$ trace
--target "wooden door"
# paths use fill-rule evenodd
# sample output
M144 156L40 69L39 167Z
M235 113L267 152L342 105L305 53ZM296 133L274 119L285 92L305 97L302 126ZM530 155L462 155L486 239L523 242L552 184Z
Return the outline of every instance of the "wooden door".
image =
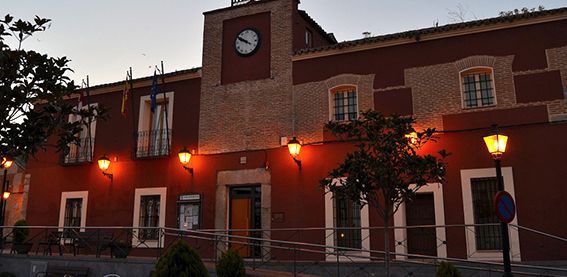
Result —
M406 224L408 227L412 226L429 225L435 225L435 213L433 193L418 193L411 202L406 203ZM435 228L431 227L420 227L418 228L407 228L407 235L408 253L432 256L437 256L437 241Z
M252 202L250 198L237 198L235 199L231 199L230 216L230 229L250 229L251 223L251 206ZM248 239L238 238L231 238L232 243L230 244L230 248L238 252L241 257L250 257L250 247L245 243L248 243ZM249 231L232 231L230 235L250 237ZM244 243L237 243L242 242Z

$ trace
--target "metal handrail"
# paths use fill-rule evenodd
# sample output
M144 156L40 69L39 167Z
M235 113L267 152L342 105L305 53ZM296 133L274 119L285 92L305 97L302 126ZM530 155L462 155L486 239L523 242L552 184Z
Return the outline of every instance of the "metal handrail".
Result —
M370 261L379 261L383 259L375 256L378 254L383 255L385 251L343 247L331 245L257 237L234 235L230 233L232 231L241 230L270 232L279 230L290 231L298 231L313 230L318 231L325 230L358 229L385 229L381 227L357 228L319 228L317 227L299 228L251 229L217 230L187 230L165 227L101 226L85 227L77 226L70 227L52 226L5 226L2 228L8 228L15 229L19 228L38 229L45 229L47 234L49 229L58 230L63 229L108 230L123 230L157 229L159 233L158 240L158 251L161 251L161 239L169 236L174 237L187 238L213 242L217 245L220 243L236 243L251 246L259 246L263 248L287 250L294 252L294 264L296 261L295 253L299 252L323 254L327 256L337 256L337 263L339 257L343 257L351 259L364 259ZM410 258L417 258L427 260L431 260L436 263L441 260L476 265L500 267L501 263L485 261L479 261L456 258L442 258L435 256L422 255L418 254L399 253L391 251L390 255L404 256ZM543 266L520 264L514 264L514 268L521 269L542 270L562 272L567 272L567 269L561 268ZM512 226L543 235L566 242L566 239L529 228L516 225ZM463 224L441 226L437 225L410 226L415 228L432 227L470 227L479 225ZM403 260L404 264L408 262L413 263L417 261L413 260ZM163 248L168 248L164 244ZM133 232L127 234L133 235ZM370 255L361 255L366 253ZM404 228L399 226L396 228ZM399 262L399 260L393 260Z

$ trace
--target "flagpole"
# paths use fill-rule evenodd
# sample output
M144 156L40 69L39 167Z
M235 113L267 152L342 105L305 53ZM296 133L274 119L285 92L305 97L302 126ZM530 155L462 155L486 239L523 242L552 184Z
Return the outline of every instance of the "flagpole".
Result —
M129 67L129 71L127 71L127 79L130 89L130 100L131 110L132 116L131 114L132 122L132 131L133 145L132 158L136 158L137 152L137 135L134 116L134 99L133 94L132 67Z
M161 61L161 73L163 97L165 102L165 119L166 133L167 151L169 156L170 154L170 146L169 135L168 116L168 112L169 102L166 97L165 87L165 83L164 68L163 61Z
M90 115L88 118L88 123L87 127L88 133L88 137L89 145L88 143L89 148L87 150L89 154L90 162L92 162L92 155L93 157L92 149L93 151L92 142L92 138L91 127L92 119ZM87 98L86 96L87 109L90 114L90 92L89 75L87 75L86 78L86 90Z

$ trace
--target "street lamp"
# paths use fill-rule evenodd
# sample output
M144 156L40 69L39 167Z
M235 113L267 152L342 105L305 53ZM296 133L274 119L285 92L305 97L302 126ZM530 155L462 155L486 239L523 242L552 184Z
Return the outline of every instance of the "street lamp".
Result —
M0 200L0 226L3 226L4 224L5 205L7 198L5 193L7 192L7 179L8 169L13 165L13 161L7 157L3 157L1 162L0 164L0 168L4 168L4 173L2 185L2 197ZM0 236L2 236L2 232L0 232ZM8 193L8 198L9 196L9 191Z
M193 168L189 167L188 166L189 163L192 156L192 154L184 147L178 154L178 155L180 162L183 166L183 168L193 175L194 173L194 172Z
M107 177L112 181L113 179L113 174L105 172L109 168L110 164L111 163L109 158L105 155L103 155L98 161L99 168L102 170L102 174Z
M508 137L499 133L495 126L493 126L494 130L492 134L488 136L484 137L484 141L489 152L492 156L495 162L497 182L498 186L498 191L500 192L504 191L504 187L502 175L501 164L501 159L503 154L505 153L508 139ZM502 240L502 248L504 268L504 272L503 276L507 277L509 276L513 276L511 272L510 249L508 228L508 224L500 220L500 225Z
M296 137L293 137L287 144L289 152L293 159L300 169L302 168L302 164L300 160L297 159L297 155L298 156L300 152L301 146L300 142L298 141Z

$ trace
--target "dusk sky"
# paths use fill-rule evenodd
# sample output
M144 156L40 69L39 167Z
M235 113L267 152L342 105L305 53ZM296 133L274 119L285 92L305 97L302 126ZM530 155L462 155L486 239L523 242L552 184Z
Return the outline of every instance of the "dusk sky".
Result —
M54 56L68 56L72 61L69 65L76 71L69 76L78 82L89 74L91 86L123 80L127 69L132 66L134 79L153 74L153 67L163 60L166 72L201 66L203 27L203 12L230 6L230 0L164 0L160 1L132 0L113 1L109 0L86 1L68 0L47 1L43 0L2 0L1 16L8 13L17 18L30 20L36 15L52 19L51 29L24 42L24 48L36 50ZM369 31L374 35L378 35L429 27L437 22L442 25L456 22L452 12L463 11L466 21L494 17L501 11L524 7L533 8L542 5L547 9L559 8L567 4L566 0L488 0L466 1L436 0L431 1L415 0L353 0L349 1L329 0L303 0L299 8L305 10L327 31L334 33L338 41L362 38L362 32Z

